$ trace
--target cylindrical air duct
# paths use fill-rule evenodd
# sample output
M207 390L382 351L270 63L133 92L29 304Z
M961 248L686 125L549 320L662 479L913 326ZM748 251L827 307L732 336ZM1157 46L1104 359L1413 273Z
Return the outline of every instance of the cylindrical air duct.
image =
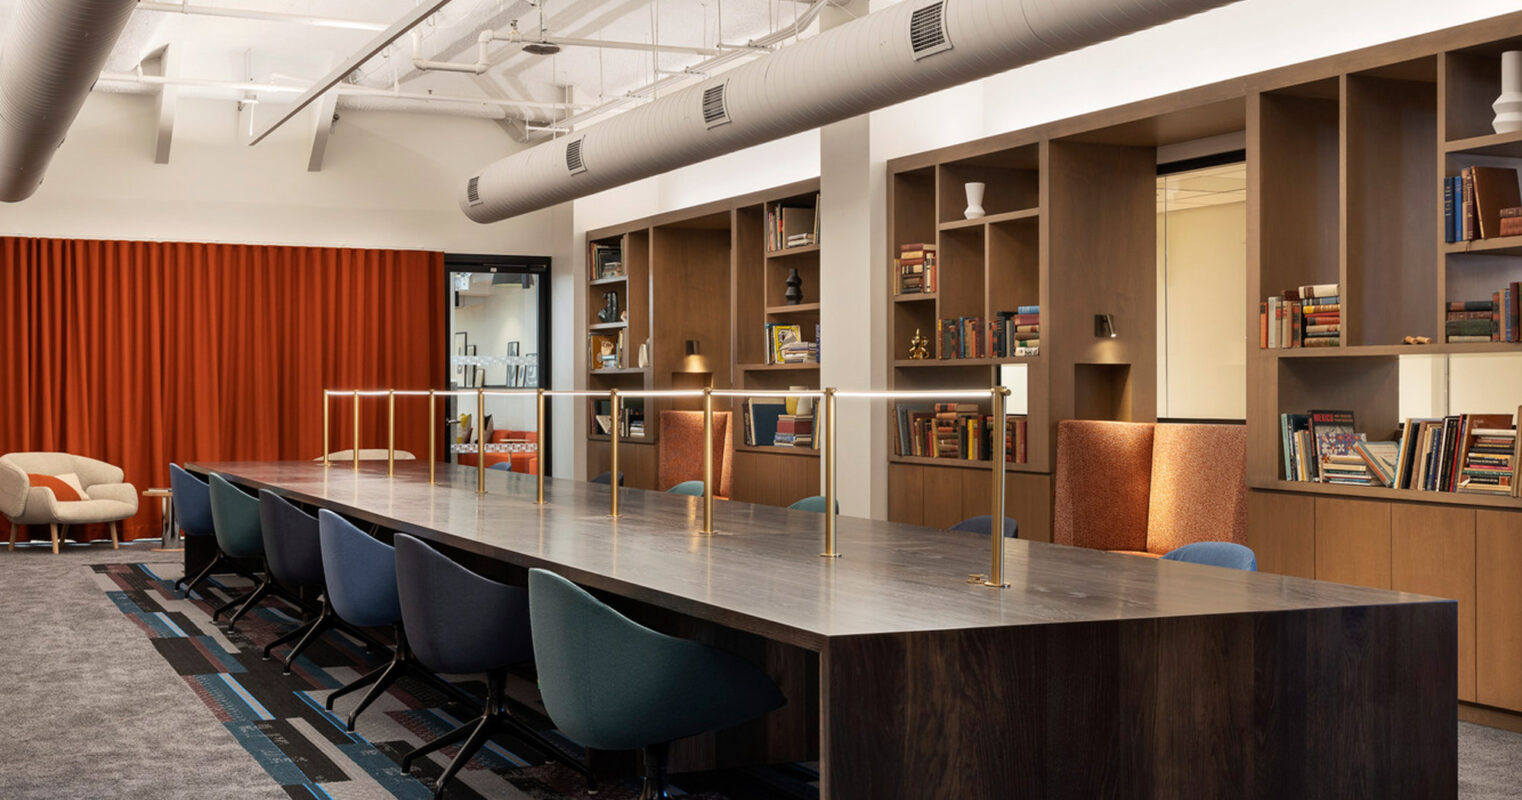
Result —
M586 129L495 162L467 181L459 205L477 223L501 220L850 117L1227 4L1236 0L909 0L825 32Z
M78 113L135 6L137 0L24 0L15 12L0 51L0 201L17 202L35 193L53 156Z

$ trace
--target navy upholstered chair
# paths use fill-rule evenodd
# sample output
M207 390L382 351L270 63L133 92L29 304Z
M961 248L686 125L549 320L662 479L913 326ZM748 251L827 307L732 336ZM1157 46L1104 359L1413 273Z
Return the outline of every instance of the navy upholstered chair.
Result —
M528 592L523 588L499 583L475 574L415 537L400 533L395 537L397 582L403 620L416 656L423 665L437 672L449 674L487 673L487 695L482 715L404 755L400 765L407 772L416 759L464 739L464 743L436 783L435 797L441 796L445 786L497 730L509 725L520 738L526 736L546 753L559 754L537 732L508 712L505 685L508 667L531 661L534 653L529 627ZM566 762L590 775L577 762Z
M512 462L510 461L503 461L491 464L486 469L512 472Z
M318 520L283 497L267 489L261 489L258 498L267 565L274 580L287 590L306 591L319 596L320 610L314 614L309 602L301 603L307 614L302 624L263 647L263 657L267 660L274 648L299 639L286 657L284 671L288 675L295 658L337 621L324 596L325 585Z
M169 466L172 497L176 522L186 537L215 537L214 523L211 511L209 488L207 483L172 462ZM215 558L199 573L192 579L187 574L176 581L174 588L179 589L181 585L189 581L184 590L188 596L197 586L212 574L219 571L231 571L228 561L219 549Z
M1161 559L1252 571L1257 571L1255 554L1249 547L1230 542L1208 541L1188 544L1175 549L1162 556Z
M612 475L611 471L605 471L590 479L591 483L610 485L612 481ZM625 474L620 470L618 484L623 487L625 480Z
M821 513L825 512L828 507L826 500L823 496L811 496L799 500L788 506L789 509L816 512ZM838 499L834 504L836 513L839 513Z
M992 515L979 515L961 521L952 526L949 530L971 532L987 535L991 533L992 527ZM1006 538L1018 538L1018 524L1016 520L1004 517L1003 534Z
M371 536L334 512L322 508L318 514L320 545L329 605L342 621L354 626L365 628L392 626L396 643L391 661L329 694L325 706L331 711L337 698L367 686L371 687L346 719L347 729L353 732L359 714L405 673L410 673L453 695L460 691L420 667L412 655L403 625L396 575L394 547Z
M700 480L691 480L676 484L667 490L667 493L671 494L691 496L702 496L704 493L704 483Z
M220 553L230 559L264 559L265 553L258 499L233 485L219 474L213 473L208 478L209 495L215 535ZM263 576L256 577L245 572L239 573L256 581L253 589L244 595L234 598L214 611L212 615L213 622L222 614L236 607L228 621L230 631L245 613L274 590L267 565Z
M561 576L536 568L529 571L529 589L534 651L545 709L561 733L587 748L614 750L641 749L645 756L645 786L640 798L666 798L665 769L670 741L735 725L780 707L786 699L762 670L738 657L692 641L666 636L634 623Z

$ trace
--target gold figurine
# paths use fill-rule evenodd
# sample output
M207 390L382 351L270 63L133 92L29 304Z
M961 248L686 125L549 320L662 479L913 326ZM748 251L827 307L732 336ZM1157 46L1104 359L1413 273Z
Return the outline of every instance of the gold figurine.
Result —
M928 359L927 345L927 341L923 336L920 329L917 327L914 335L911 339L910 346L909 359Z

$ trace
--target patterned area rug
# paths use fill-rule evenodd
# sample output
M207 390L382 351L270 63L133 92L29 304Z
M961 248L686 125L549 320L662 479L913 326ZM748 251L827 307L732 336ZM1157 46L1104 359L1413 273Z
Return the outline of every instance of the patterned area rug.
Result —
M145 632L158 651L265 770L292 798L430 798L434 781L458 750L452 746L415 762L410 776L398 766L404 753L478 715L479 707L463 707L426 684L404 677L360 715L355 734L344 730L344 721L364 690L340 699L333 713L323 708L327 693L388 660L387 652L367 653L363 643L342 633L328 632L296 659L291 676L281 675L284 648L275 649L275 659L262 661L261 647L299 622L297 612L280 601L266 601L239 620L235 632L210 622L210 611L246 588L246 583L209 581L187 600L171 590L173 579L161 578L146 564L95 565L96 582L119 609ZM593 795L579 774L509 733L495 736L452 781L445 796L462 800L623 800L638 797L638 780L603 783ZM817 775L808 764L692 776L688 796L694 800L751 800L755 798L817 798ZM543 716L514 703L513 711L569 753L580 752L573 744L556 734ZM485 696L482 681L460 683L474 695Z

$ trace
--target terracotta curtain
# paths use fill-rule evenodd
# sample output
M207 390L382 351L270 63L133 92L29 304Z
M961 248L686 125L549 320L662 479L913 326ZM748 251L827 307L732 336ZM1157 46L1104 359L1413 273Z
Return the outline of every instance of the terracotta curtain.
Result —
M0 373L8 379L0 415L0 452L57 450L93 457L121 466L137 489L167 486L170 461L309 459L322 454L322 388L427 388L445 385L444 261L441 253L250 245L69 240L0 237ZM398 399L397 446L423 457L427 448L426 401ZM362 403L363 446L386 447L385 400ZM125 528L126 538L158 535L159 503L147 498ZM351 447L353 423L350 401L334 400L332 450ZM74 538L104 536L104 527L72 531Z

